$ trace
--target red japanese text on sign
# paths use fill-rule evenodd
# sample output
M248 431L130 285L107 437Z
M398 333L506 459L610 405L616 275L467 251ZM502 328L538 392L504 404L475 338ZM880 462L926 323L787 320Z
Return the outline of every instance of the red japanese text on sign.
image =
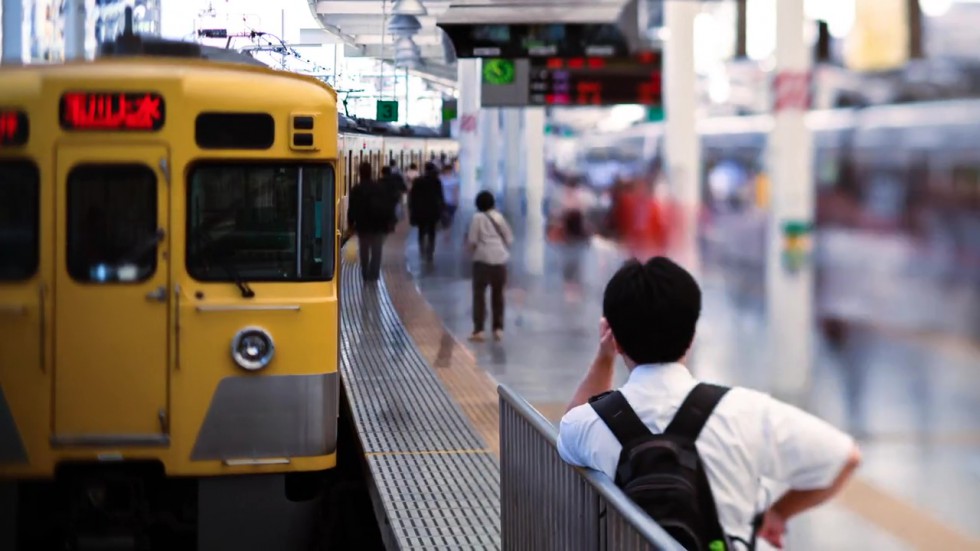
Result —
M162 96L151 93L95 93L73 92L65 94L62 98L61 113L62 126L68 129L79 130L139 130L148 131L157 130L164 125L164 105Z
M28 134L28 122L26 114L20 111L8 111L0 110L0 146L23 145L27 142Z
M16 113L10 112L0 112L0 141L5 143L12 140L17 133L18 129L18 118Z

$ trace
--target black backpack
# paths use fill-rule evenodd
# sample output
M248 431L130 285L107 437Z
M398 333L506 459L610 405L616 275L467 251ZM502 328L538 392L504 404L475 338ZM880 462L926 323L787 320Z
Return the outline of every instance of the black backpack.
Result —
M619 391L611 391L589 399L589 403L610 429L623 446L616 472L616 484L672 537L688 551L726 551L733 548L721 527L707 476L695 442L709 416L729 388L700 383L688 395L672 421L662 434L653 434L639 418Z

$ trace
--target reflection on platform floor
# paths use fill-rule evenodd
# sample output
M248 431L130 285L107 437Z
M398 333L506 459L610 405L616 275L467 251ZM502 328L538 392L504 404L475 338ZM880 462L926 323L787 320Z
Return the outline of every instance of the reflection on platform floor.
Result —
M884 491L896 508L906 508L903 523L912 515L944 541L964 543L972 549L980 543L980 437L980 350L973 341L956 337L948 339L867 325L847 325L829 342L818 333L818 354L807 403L801 405L856 435L866 455L859 482ZM506 335L504 341L470 345L479 363L492 377L518 391L555 422L594 354L603 285L623 260L621 251L600 240L575 252L559 245L534 243L518 222L507 292ZM766 325L761 296L743 292L723 270L706 265L703 279L704 305L692 367L703 378L767 390ZM892 526L871 514L878 506L854 492L852 496L792 523L791 549L909 549L921 547L922 538L908 535L902 526ZM408 240L409 267L425 297L460 341L472 332L469 260L464 251L462 230L469 216L461 212L454 228L439 235L434 266L419 264L413 231ZM577 257L579 289L568 287L563 277L568 259ZM618 370L618 381L625 380L625 369ZM543 259L532 256L543 250Z

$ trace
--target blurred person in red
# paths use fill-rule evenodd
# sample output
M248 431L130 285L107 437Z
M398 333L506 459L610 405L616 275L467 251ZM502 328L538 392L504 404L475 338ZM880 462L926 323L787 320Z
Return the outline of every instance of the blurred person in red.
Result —
M628 243L631 225L636 207L636 201L633 183L617 177L612 186L610 216L608 224L613 238L622 244Z

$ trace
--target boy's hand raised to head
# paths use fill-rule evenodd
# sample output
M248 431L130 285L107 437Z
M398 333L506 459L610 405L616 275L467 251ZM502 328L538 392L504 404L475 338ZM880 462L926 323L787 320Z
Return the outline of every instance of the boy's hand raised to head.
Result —
M598 356L603 359L608 360L615 360L617 353L617 349L616 342L608 323L605 318L600 318L599 331L600 336L599 341L599 347Z
M566 412L578 406L586 403L590 397L612 389L615 362L618 351L615 339L606 319L602 318L599 325L600 334L599 341L599 349L593 362L569 403Z

